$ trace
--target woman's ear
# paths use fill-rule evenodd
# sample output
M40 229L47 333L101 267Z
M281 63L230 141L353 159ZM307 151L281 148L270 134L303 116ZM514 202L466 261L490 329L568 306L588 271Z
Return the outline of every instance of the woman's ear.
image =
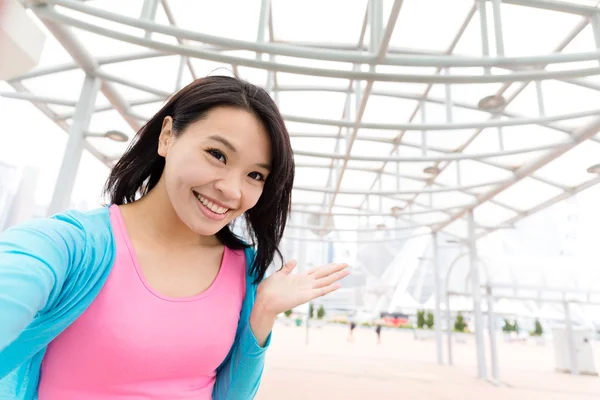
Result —
M163 121L161 132L159 136L158 150L158 154L163 157L166 157L167 152L173 141L174 137L172 129L172 123L173 121L171 116L166 116Z

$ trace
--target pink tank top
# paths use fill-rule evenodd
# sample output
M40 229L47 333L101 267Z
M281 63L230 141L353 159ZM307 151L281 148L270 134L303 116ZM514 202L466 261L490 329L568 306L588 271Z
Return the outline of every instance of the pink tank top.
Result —
M225 249L221 266L215 281L205 292L189 298L171 298L155 292L147 283L139 266L118 206L111 206L110 213L116 244L116 259L108 280L91 306L68 328L49 345L43 363L38 395L40 400L134 400L150 399L165 400L210 399L216 375L216 369L225 359L234 341L245 291L245 252Z

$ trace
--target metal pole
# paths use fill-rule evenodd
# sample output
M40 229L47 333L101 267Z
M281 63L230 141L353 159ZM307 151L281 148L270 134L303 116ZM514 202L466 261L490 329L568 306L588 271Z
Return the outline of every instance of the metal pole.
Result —
M306 323L305 334L305 345L309 346L309 327L311 314L310 312L310 308L312 304L312 302L309 302L308 307Z
M504 51L503 32L502 28L501 7L501 0L493 0L492 2L495 33L496 47L496 52L497 56L502 57L504 56Z
M487 15L486 6L487 0L478 0L478 7L480 19L480 30L482 50L482 56L487 57L489 56L489 41L487 21ZM491 73L491 67L484 67L484 73L487 75Z
M494 307L494 299L492 290L491 286L487 288L488 294L488 308L489 328L490 348L491 360L492 374L492 378L494 382L499 382L499 372L498 359L496 338L496 334L495 315L493 307Z
M100 79L86 74L72 123L68 131L69 136L64 155L51 202L48 209L48 214L51 215L69 209L71 196L85 142L85 132L87 132L93 112L97 94L100 88Z
M265 42L266 38L266 33L265 35L267 29L270 10L271 4L271 0L261 0L261 6L260 10L258 27L257 40L258 43ZM256 59L262 59L262 52L256 52Z
M445 87L445 95L446 117L446 122L451 123L453 120L453 107L452 92L452 88L450 84L446 84ZM450 71L449 68L445 68L445 75L450 75Z
M158 0L144 0L143 7L140 16L140 20L143 20L153 22L155 18L157 10L158 4ZM146 30L145 38L150 39L152 35L153 31Z
M448 291L448 287L446 285L446 310L447 328L447 332L448 354L448 365L453 365L452 346L452 332L453 326L451 317L450 304L450 297Z
M441 311L441 284L439 259L438 233L432 233L434 254L433 255L435 287L435 331L436 339L437 361L439 365L443 365L443 352L442 331L441 322L442 324Z
M427 131L422 129L421 133L422 137L422 141L421 145L422 147L422 154L424 157L427 156ZM426 106L427 103L424 99L421 104L421 122L426 125L427 121Z
M542 86L542 82L538 80L536 81L535 82L536 90L538 105L539 115L541 116L545 116L545 108L543 92Z
M595 44L597 49L600 49L600 12L595 12L591 17L591 24L593 31L594 38Z
M570 313L569 301L564 301L565 319L566 332L568 348L571 370L571 375L579 375L579 370L577 360L576 349L574 335Z
M369 49L371 53L376 54L378 53L381 41L383 34L383 4L382 0L369 0L369 11L370 33L370 42Z
M176 77L175 91L179 91L182 88L183 84L183 73L188 61L187 57L183 56L180 59L180 64L178 70L177 79Z
M475 326L475 332L477 352L478 376L482 379L487 379L487 368L485 358L485 348L483 332L483 319L481 307L481 291L480 287L475 234L475 226L473 210L469 210L468 215L469 241L470 269L473 303Z

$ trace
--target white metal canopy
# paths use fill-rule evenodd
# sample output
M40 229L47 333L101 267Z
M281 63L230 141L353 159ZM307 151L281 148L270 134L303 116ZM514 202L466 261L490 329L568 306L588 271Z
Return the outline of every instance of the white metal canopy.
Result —
M83 124L84 148L109 166L127 146L97 137L108 131L120 131L130 137L170 94L195 78L217 73L234 74L267 88L276 99L288 123L298 164L293 209L298 214L319 216L306 228L328 228L330 240L352 240L356 229L400 231L424 225L466 239L466 224L458 224L468 211L480 207L475 216L477 237L508 225L599 182L600 178L585 171L597 161L599 135L600 65L600 14L595 1L516 0L512 1L464 0L449 2L431 0L327 2L225 1L210 5L172 0L111 1L48 0L25 3L51 34L48 47L38 68L8 82L15 91L3 91L1 96L30 101L64 129L72 134L82 102L80 91L84 76L99 82L99 92L90 94L93 106L79 112L82 119L91 113L88 127ZM529 28L535 15L535 33Z

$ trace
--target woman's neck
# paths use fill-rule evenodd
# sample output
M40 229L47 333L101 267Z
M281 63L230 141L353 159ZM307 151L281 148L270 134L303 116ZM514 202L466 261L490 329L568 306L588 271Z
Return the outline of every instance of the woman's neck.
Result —
M180 249L200 246L209 247L220 245L220 241L214 236L202 236L189 229L181 220L173 208L163 188L156 187L140 199L132 203L120 206L121 211L131 236L138 241L143 241L146 245Z

